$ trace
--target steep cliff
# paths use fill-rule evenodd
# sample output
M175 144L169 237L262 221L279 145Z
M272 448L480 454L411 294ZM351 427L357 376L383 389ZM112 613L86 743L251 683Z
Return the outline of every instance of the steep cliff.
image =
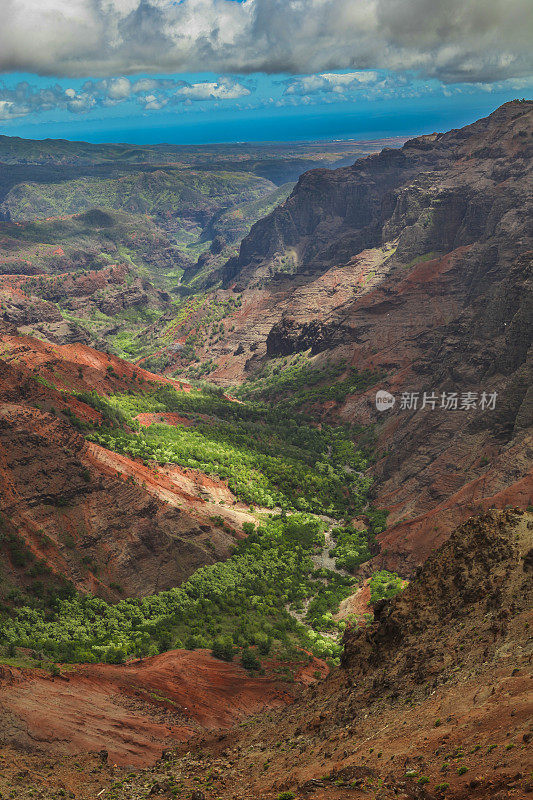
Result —
M332 171L323 169L313 170L302 175L288 200L254 225L242 243L238 257L226 264L225 281L237 280L246 287L251 279L280 273L290 254L294 273L319 271L348 262L355 254L399 237L397 258L404 262L433 250L446 252L499 234L507 239L512 232L517 239L515 252L521 251L519 237L527 232L527 219L517 212L518 202L526 197L527 185L523 178L530 171L532 102L514 101L503 106L488 117L459 130L419 137L406 142L401 149L387 149L357 161L354 165Z
M306 409L319 419L375 426L374 498L379 506L389 511L389 530L381 538L381 553L375 563L409 572L443 541L450 529L476 510L513 503L525 508L532 501L531 448L531 268L532 260L531 213L533 102L513 101L466 128L409 140L400 150L387 149L336 171L314 170L302 176L288 200L255 226L241 245L240 255L226 264L227 296L240 291L242 304L228 321L227 332L205 352L218 365L211 378L225 384L254 378L280 358L300 353L309 369L344 360L348 368L375 373L376 382L370 391L357 390L332 403L309 402ZM375 409L375 392L381 388L395 395L395 406L382 413ZM470 408L463 397L476 397ZM493 395L493 408L485 401Z

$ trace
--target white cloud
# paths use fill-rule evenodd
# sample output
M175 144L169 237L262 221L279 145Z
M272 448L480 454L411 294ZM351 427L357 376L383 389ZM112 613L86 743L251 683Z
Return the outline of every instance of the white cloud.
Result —
M377 72L369 70L345 73L325 73L300 77L291 81L285 90L285 94L292 94L305 96L311 93L322 92L329 92L342 93L348 90L374 83L378 80L379 76Z
M528 0L338 0L176 0L68 0L2 0L2 25L0 29L0 69L5 72L22 71L61 76L124 75L146 72L204 72L247 73L258 71L303 75L313 73L329 74L336 70L365 70L372 69L417 70L422 76L439 78L445 82L490 82L532 74L533 4Z
M143 106L146 111L160 110L169 103L168 98L157 96L153 94L148 94L150 95L145 95L138 98L138 102Z
M24 81L19 83L13 88L0 87L0 118L7 119L26 115L32 113L39 113L61 109L69 111L75 114L85 113L97 106L115 105L128 98L125 84L130 84L127 79L124 84L121 79L114 79L110 81L100 81L96 83L88 80L79 91L71 87L64 89L58 84L39 89Z
M85 113L96 107L112 107L130 100L135 100L147 111L157 111L170 104L187 103L198 101L236 100L251 94L248 88L228 77L222 77L215 81L190 84L182 80L166 79L141 79L133 84L126 77L85 81L80 90L69 87L65 89L58 84L39 89L25 81L18 84L13 88L0 88L0 119L7 120L33 113L38 113L57 110L66 110L76 114Z
M107 93L108 97L114 100L121 100L127 98L131 93L131 82L126 78L123 77L119 78L115 78L109 81L107 87Z
M136 94L144 92L150 92L157 88L158 88L158 80L154 79L140 79L133 84L132 88L132 92Z
M180 97L198 101L205 100L233 100L250 95L250 90L237 82L221 78L219 82L203 82L182 86L176 91L176 95Z
M0 99L0 120L6 121L20 116L24 116L29 111L17 106L12 102L7 100Z

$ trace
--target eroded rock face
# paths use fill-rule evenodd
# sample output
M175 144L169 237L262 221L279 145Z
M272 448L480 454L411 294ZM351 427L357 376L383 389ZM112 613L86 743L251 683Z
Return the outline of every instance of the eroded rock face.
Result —
M358 674L373 674L374 688L377 692L381 680L384 690L394 682L398 688L404 682L424 684L428 681L442 682L451 675L455 658L449 651L449 641L454 635L451 626L457 625L460 630L459 636L468 646L463 656L473 663L490 658L498 659L502 640L514 633L510 618L528 614L533 590L531 516L517 509L501 512L492 511L467 521L454 531L447 542L420 567L410 585L393 600L384 602L370 631L349 629L345 637L343 664L355 680Z
M269 267L275 269L275 258L293 247L296 251L295 272L306 272L325 269L348 261L354 254L400 236L398 255L407 260L434 250L445 252L497 233L502 220L508 213L506 233L526 231L526 222L518 213L518 196L527 197L527 184L524 179L531 153L531 101L516 101L504 105L490 116L462 129L410 140L400 150L384 149L381 153L358 160L353 166L332 171L323 169L313 170L302 175L288 200L254 225L241 245L239 256L228 263L225 278L228 283L238 277L240 282L249 283L253 276L268 274Z
M346 343L352 338L352 331L335 324L326 324L319 320L311 320L310 322L300 323L293 319L283 318L280 322L275 324L269 332L266 341L266 349L268 357L284 356L310 349L313 355Z
M2 532L19 540L31 551L34 560L45 564L49 574L71 581L76 588L115 600L122 596L144 596L179 584L199 567L227 557L234 542L233 535L209 522L212 509L191 481L184 487L144 466L91 444L71 425L71 416L97 423L101 414L66 391L64 394L52 387L51 378L60 386L95 388L103 393L131 385L133 372L156 383L161 379L120 360L81 346L56 347L31 338L17 336L6 323L0 325L0 335L3 358L0 362L0 487ZM3 560L3 577L15 586L32 583L23 566L7 555ZM113 375L109 377L108 366L113 366Z
M200 528L200 521L179 508L165 504L133 482L129 483L110 471L106 472L88 453L85 439L59 420L21 405L5 403L0 413L0 443L2 502L2 513L5 518L18 520L18 530L54 570L72 580L78 587L111 597L115 585L126 595L141 596L177 585L199 567L227 554L229 542L215 536L213 552L206 544L210 539Z
M533 102L514 101L466 128L410 140L399 151L387 150L336 171L314 170L302 176L288 200L255 226L242 243L239 256L226 264L227 289L242 291L243 309L230 320L236 330L217 344L215 380L234 382L250 376L270 358L307 350L325 360L345 360L348 366L384 376L370 392L353 394L340 403L312 407L315 418L374 426L377 433L374 502L389 511L389 531L381 537L381 553L375 564L409 573L445 538L452 527L477 510L511 503L525 507L533 501L532 444L529 428L533 420L531 357L532 261L531 210ZM441 394L497 392L496 408L482 413L441 409ZM391 392L398 399L394 410L379 414L374 401L378 388ZM419 394L417 409L399 409L403 392ZM422 408L424 391L439 398L436 408Z
M30 278L25 274L0 276L0 288L1 314L4 319L16 325L22 333L34 333L51 342L61 344L80 343L93 345L106 351L110 346L104 335L116 333L126 325L123 320L114 321L113 317L131 309L141 310L154 309L161 311L167 308L172 298L169 294L158 289L149 281L136 275L123 263L83 272L67 272L59 274L41 274L35 278ZM99 311L111 318L106 330L102 330L100 336L92 331L90 321ZM87 322L87 326L65 320L58 304L66 311Z

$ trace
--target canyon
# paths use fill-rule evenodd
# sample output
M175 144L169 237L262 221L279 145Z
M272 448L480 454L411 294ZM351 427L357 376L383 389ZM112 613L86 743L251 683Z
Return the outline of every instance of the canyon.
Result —
M16 788L20 797L137 800L148 796L245 800L367 798L518 800L533 790L529 776L533 471L531 349L533 244L531 230L533 102L513 101L465 128L365 148L360 144L238 153L232 148L178 153L136 149L0 141L5 168L0 229L0 602L0 798ZM375 402L379 391L393 398L382 411ZM338 167L300 172L317 162ZM34 166L40 181L21 180ZM387 587L377 599L376 576Z

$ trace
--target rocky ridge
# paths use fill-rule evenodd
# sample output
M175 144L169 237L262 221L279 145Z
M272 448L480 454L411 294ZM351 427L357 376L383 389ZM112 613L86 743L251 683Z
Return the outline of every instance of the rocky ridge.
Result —
M100 412L73 396L72 390L96 390L102 394L125 390L133 384L149 387L169 381L116 358L81 345L57 346L19 335L5 323L0 336L0 483L2 498L1 520L6 586L35 586L27 567L37 562L42 573L71 581L77 588L113 599L126 595L145 595L176 585L202 565L227 557L234 541L234 532L248 516L231 505L234 499L227 487L185 470L176 470L168 476L86 441L76 428L76 420L99 422ZM213 524L208 517L221 514L218 500L223 489L230 508L221 510L228 530ZM28 554L13 559L13 535L20 546Z
M317 419L375 426L374 502L389 512L389 531L381 537L381 552L377 563L409 574L445 537L452 527L479 509L511 503L525 507L532 502L533 480L531 473L533 404L531 394L531 271L533 247L530 224L533 117L533 102L513 101L464 129L415 138L398 150L387 149L336 171L314 170L302 176L287 201L254 226L241 245L240 254L225 265L226 297L238 291L243 303L228 319L224 335L196 353L218 365L209 378L225 385L250 379L288 355L302 353L311 368L344 359L348 368L375 373L376 382L370 391L355 392L338 402L308 404L306 410ZM379 413L373 400L379 388L394 394L396 402L394 409ZM482 395L497 394L495 409L480 406ZM458 403L447 408L442 399L455 392ZM476 406L462 406L462 397L471 392Z
M373 624L347 630L345 662L326 681L311 687L286 708L263 713L243 728L213 736L203 731L195 740L167 753L150 769L122 777L103 793L103 798L138 800L151 794L170 798L176 793L209 800L274 800L281 796L322 800L362 800L376 795L382 800L487 800L518 800L532 791L527 769L531 745L530 690L533 516L516 509L479 516L460 526L418 572L403 594L378 606Z

